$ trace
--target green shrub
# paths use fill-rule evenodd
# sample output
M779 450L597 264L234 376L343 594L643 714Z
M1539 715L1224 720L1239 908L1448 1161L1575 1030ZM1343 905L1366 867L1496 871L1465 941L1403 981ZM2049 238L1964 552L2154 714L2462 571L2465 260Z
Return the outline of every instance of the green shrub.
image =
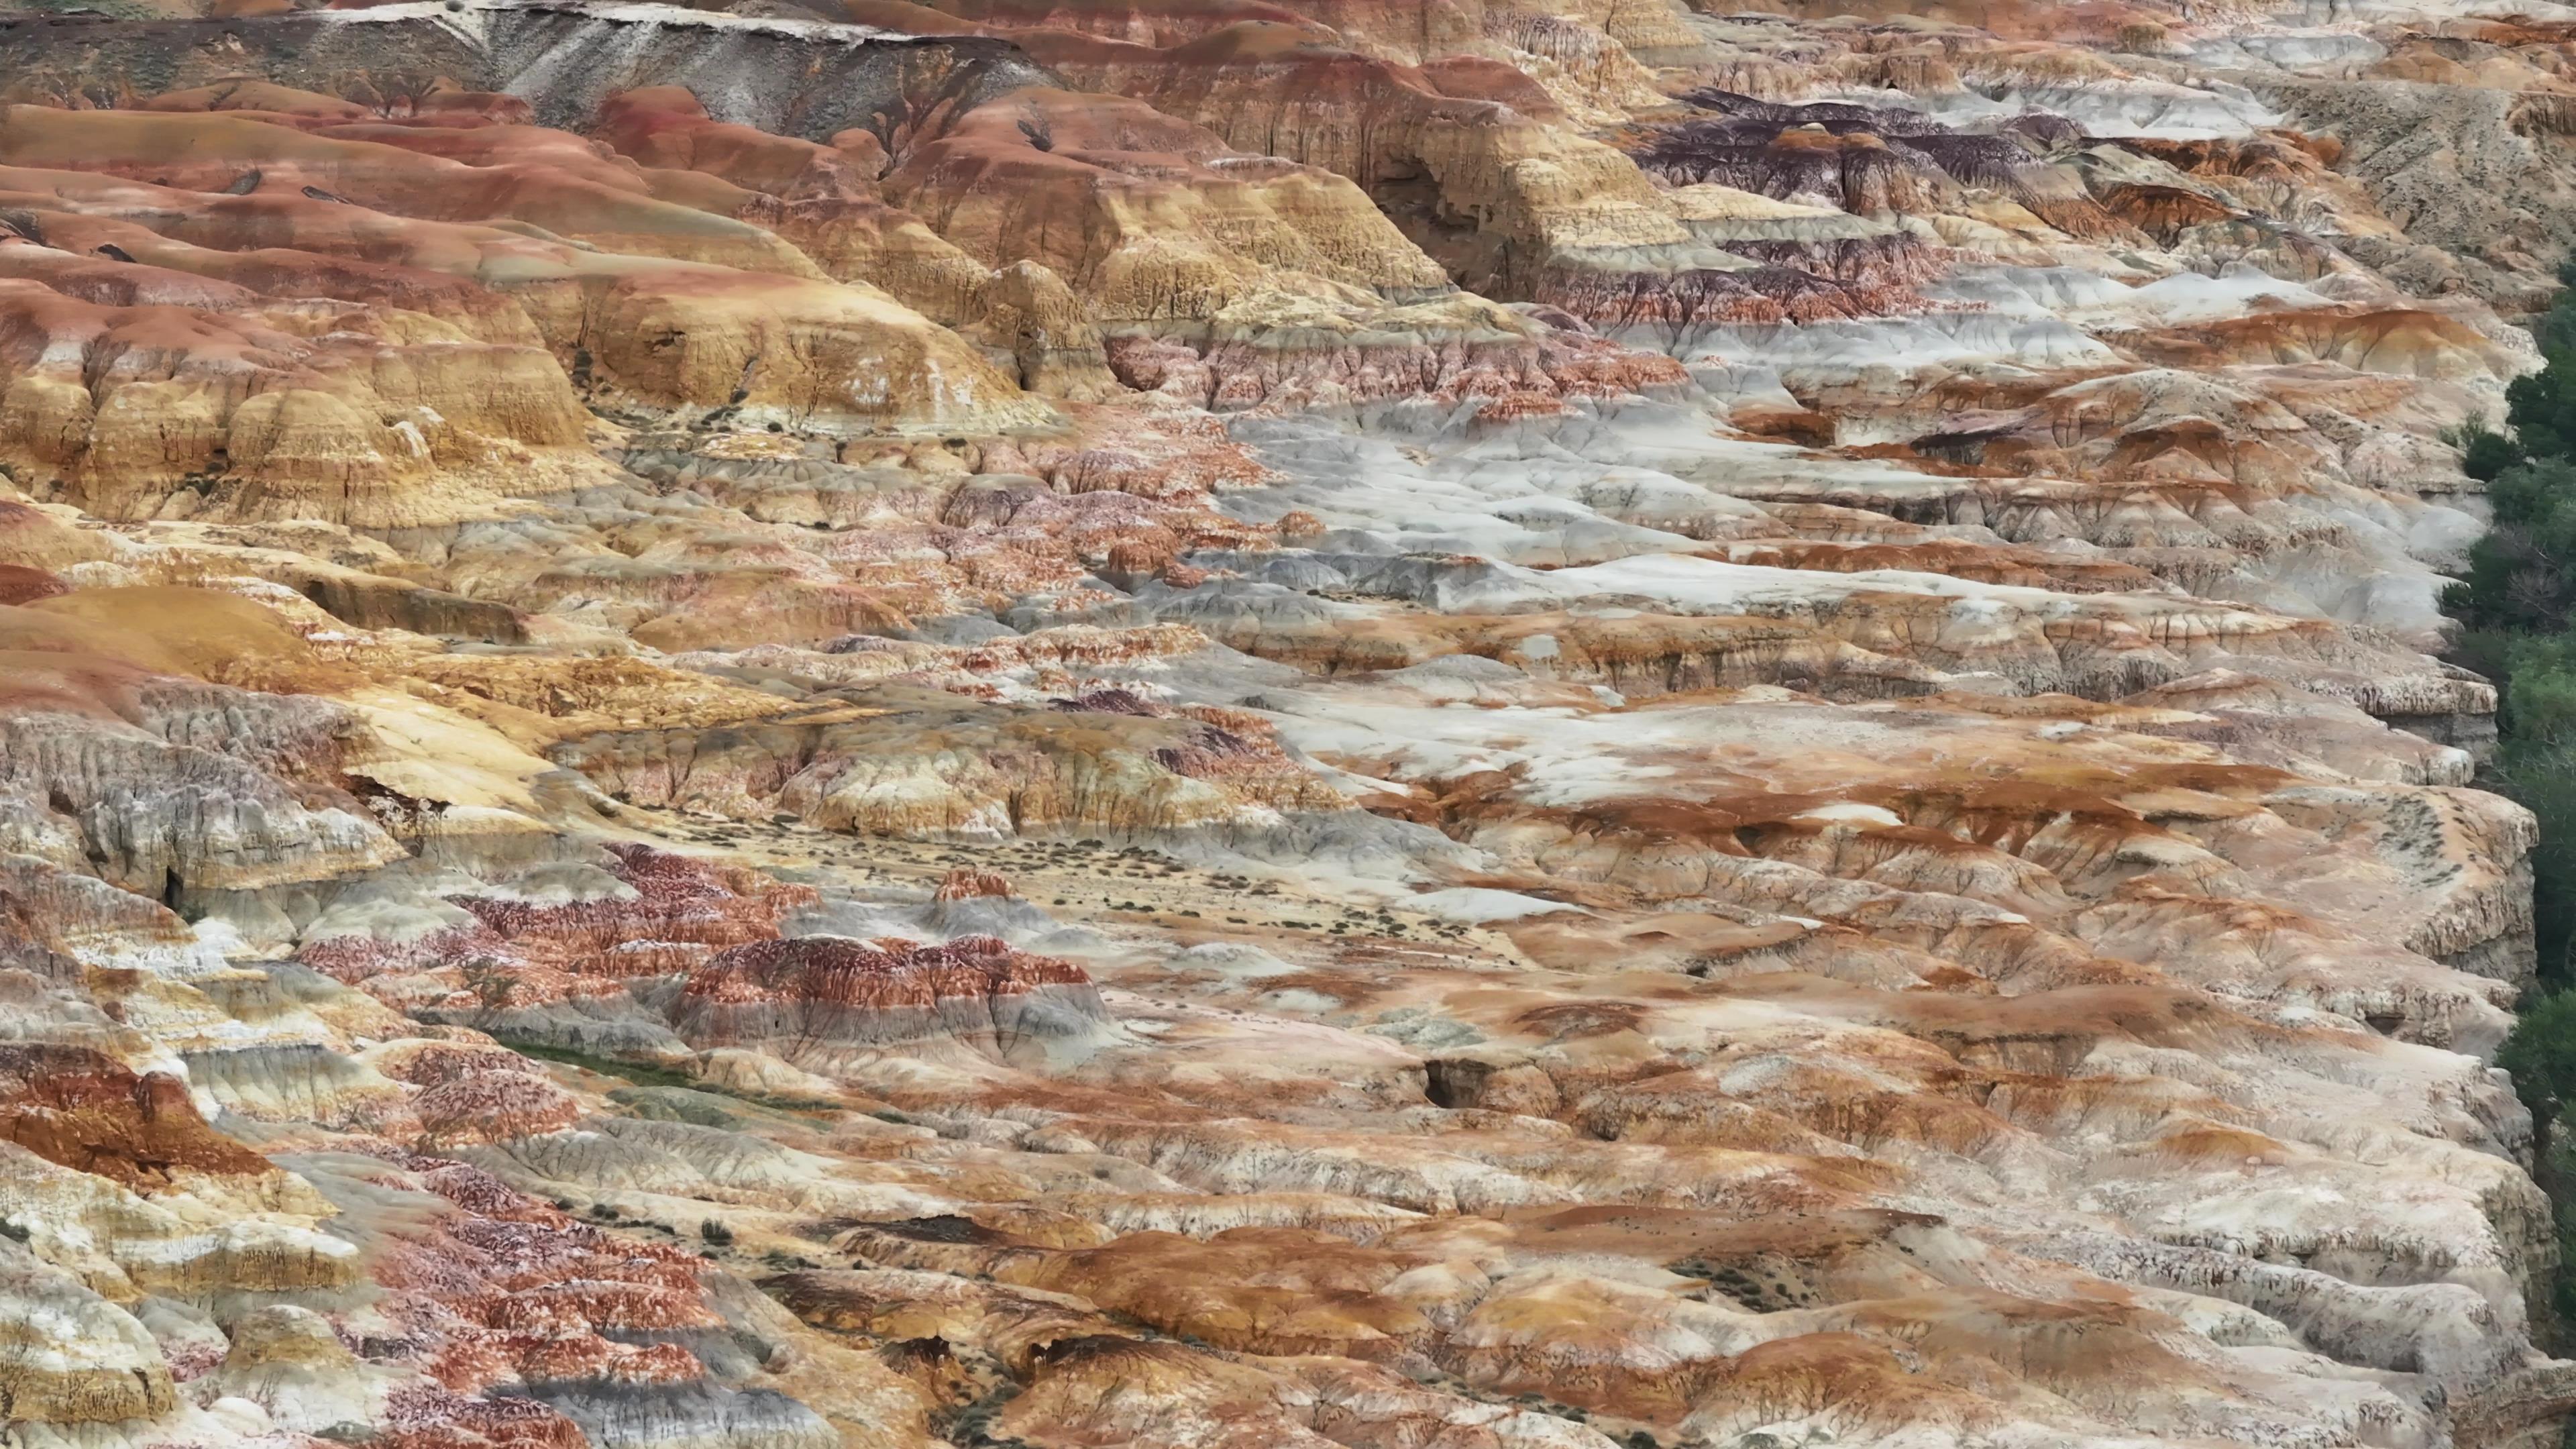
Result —
M2513 739L2515 752L2536 757L2537 752L2562 753L2576 745L2576 636L2559 634L2517 640L2508 655L2501 727Z
M2507 420L2522 449L2534 457L2562 457L2576 451L2576 355L2562 351L2546 355L2546 366L2540 371L2515 379L2507 388Z
M2576 749L2544 747L2509 739L2483 783L2532 810L2542 825L2530 861L2533 877L2536 940L2540 976L2552 988L2576 985L2576 905L2576 828L2576 775Z
M2551 457L2526 462L2507 469L2488 485L2487 495L2493 514L2493 526L2471 549L2468 569L2444 594L2444 609L2475 629L2500 629L2523 633L2554 633L2565 629L2576 616L2576 462Z
M2576 1095L2576 991L2561 991L2544 997L2524 1011L2496 1057L2497 1064L2513 1073L2517 1089L2543 1129L2558 1113L2561 1103Z
M2520 446L2511 438L2491 426L2484 414L2442 432L2441 438L2462 453L2464 472L2482 482L2491 482L2509 468L2524 460L2525 456Z
M2463 452L2463 466L2468 475L2481 481L2491 481L2525 457L2521 447L2511 439L2495 431L2481 429L2469 437Z
M2510 1072L2539 1132L2534 1175L2552 1201L2562 1265L2552 1284L2551 1309L2534 1327L2546 1343L2564 1348L2566 1326L2576 1322L2576 1141L2550 1131L2555 1119L2576 1104L2576 260L2559 277L2568 287L2534 329L2546 366L2508 385L2507 437L2478 418L2444 435L2462 454L2464 470L2486 483L2493 526L2473 547L2461 579L2444 592L2444 609L2469 627L2455 641L2451 659L2497 682L2499 751L2478 782L2532 809L2541 829L2530 860L2539 976L2548 993L2528 1002L2495 1061ZM2567 1449L2576 1449L2576 1426L2570 1426Z
M2562 287L2570 289L2561 293L2550 308L2533 327L2535 339L2545 357L2561 353L2576 353L2576 256L2560 264L2557 275Z
M2576 454L2576 258L2560 266L2560 280L2566 287L2532 329L2545 363L2543 370L2514 380L2507 388L2507 423L2520 452L2532 457L2560 457ZM2483 419L2471 426L2483 428Z

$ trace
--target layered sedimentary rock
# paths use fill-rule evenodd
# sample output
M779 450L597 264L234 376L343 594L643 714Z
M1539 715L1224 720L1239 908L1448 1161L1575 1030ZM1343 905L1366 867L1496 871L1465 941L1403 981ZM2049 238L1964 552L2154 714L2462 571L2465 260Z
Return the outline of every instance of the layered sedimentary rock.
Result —
M2450 430L2501 405L2564 241L2563 25L2394 8L2347 16L1814 4L1762 16L1663 4L1054 3L119 5L0 18L0 1408L29 1445L388 1443L394 1449L908 1449L995 1444L1497 1449L2221 1443L2539 1449L2576 1408L2533 1121L2493 1060L2535 975L2527 812L2475 787L2496 692L2443 657L2439 593L2485 516Z

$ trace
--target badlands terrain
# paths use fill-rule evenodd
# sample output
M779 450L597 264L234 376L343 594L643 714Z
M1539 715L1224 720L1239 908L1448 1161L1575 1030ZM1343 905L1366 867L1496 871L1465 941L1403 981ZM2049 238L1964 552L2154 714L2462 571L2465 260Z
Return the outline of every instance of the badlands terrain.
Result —
M2535 977L2528 811L2469 785L2495 740L2493 687L2445 662L2440 593L2487 517L2447 435L2501 409L2576 223L2576 12L2533 0L1796 0L1756 13L1668 0L742 0L728 8L448 0L320 10L277 0L0 2L0 1417L9 1449L371 1445L384 1449L2038 1449L2074 1445L2543 1449L2576 1408L2533 1119L2493 1059Z

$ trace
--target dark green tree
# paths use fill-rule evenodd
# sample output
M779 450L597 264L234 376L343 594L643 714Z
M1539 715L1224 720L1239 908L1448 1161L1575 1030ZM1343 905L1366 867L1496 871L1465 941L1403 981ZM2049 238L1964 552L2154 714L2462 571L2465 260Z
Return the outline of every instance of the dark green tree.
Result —
M2444 608L2473 629L2496 629L2528 634L2562 630L2576 613L2576 461L2546 457L2510 467L2489 484L2487 494L2493 517L2491 529L2471 549L2468 567L2461 580L2445 592Z
M2563 457L2576 450L2576 351L2545 352L2546 364L2541 371L2516 378L2507 388L2507 421L2522 452L2535 457Z
M2513 1074L2517 1089L2543 1132L2565 1103L2576 1096L2576 992L2560 992L2544 998L2524 1011L2495 1060Z
M2482 482L2492 482L2509 468L2524 460L2525 454L2514 440L2480 423L2466 431L2461 441L2464 472Z

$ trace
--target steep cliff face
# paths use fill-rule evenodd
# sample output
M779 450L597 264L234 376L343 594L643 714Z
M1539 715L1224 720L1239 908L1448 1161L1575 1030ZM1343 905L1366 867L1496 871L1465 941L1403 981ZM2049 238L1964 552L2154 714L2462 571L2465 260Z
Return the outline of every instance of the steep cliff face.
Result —
M2494 1062L2536 973L2529 812L2477 788L2497 691L2449 662L2439 594L2487 519L2452 441L2539 360L2523 330L2564 244L2567 27L2544 16L1840 3L1745 15L1657 0L1394 7L1355 0L749 0L729 6L121 0L106 14L0 4L0 1414L30 1447L373 1443L392 1449L935 1449L941 1445L1586 1449L2229 1444L2544 1449L2576 1410L2533 1121Z

